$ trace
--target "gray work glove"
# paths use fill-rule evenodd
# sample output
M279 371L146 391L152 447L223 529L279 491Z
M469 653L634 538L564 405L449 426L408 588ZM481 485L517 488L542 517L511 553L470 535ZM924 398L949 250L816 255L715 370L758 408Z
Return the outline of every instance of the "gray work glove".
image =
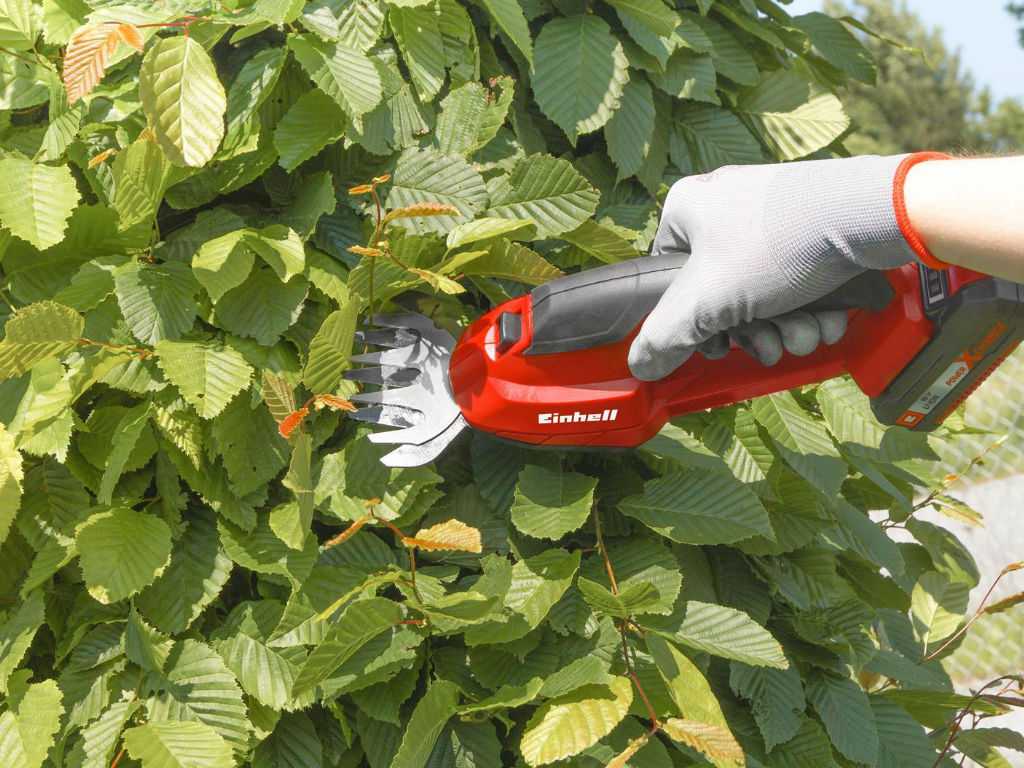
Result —
M835 344L846 330L846 312L799 312L800 308L827 295L865 269L890 269L916 259L901 232L894 208L894 179L903 158L874 156L762 166L728 166L706 175L683 178L669 191L651 254L690 254L683 268L644 323L628 354L631 371L639 379L656 381L679 367L697 348L710 359L725 355L732 339L767 366L775 364L785 350L796 355L809 355L820 343Z

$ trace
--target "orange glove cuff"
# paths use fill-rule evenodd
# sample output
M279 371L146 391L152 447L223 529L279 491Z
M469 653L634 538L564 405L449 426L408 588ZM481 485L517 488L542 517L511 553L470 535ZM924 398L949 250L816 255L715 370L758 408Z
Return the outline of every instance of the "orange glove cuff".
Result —
M916 165L922 162L934 160L946 160L953 159L950 155L938 152L919 152L907 156L898 167L894 180L893 201L897 223L906 241L917 257L924 265L936 270L946 270L950 266L933 255L917 231L913 227L907 210L905 198L905 183L910 170Z

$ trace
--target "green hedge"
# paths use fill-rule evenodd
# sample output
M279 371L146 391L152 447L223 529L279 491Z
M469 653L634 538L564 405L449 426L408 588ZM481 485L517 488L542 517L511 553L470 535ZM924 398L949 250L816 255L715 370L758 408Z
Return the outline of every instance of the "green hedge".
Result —
M175 0L121 6L105 0L0 0L0 322L0 765L17 768L46 766L480 768L509 765L635 766L932 766L959 711L997 712L1004 704L955 696L937 658L954 650L977 569L957 540L913 518L914 498L944 483L931 446L960 431L957 423L931 438L880 428L857 389L843 380L682 419L637 451L622 455L532 453L473 434L430 467L389 471L348 412L353 386L342 380L360 318L398 298L454 329L497 302L574 269L640 256L655 232L658 198L675 177L721 166L831 154L851 125L832 89L851 78L873 81L873 63L847 25L818 13L792 18L769 0L703 0L671 8L659 0L480 0L260 0L191 7ZM976 730L951 742L973 755L1008 737ZM891 527L907 529L918 543L894 544Z

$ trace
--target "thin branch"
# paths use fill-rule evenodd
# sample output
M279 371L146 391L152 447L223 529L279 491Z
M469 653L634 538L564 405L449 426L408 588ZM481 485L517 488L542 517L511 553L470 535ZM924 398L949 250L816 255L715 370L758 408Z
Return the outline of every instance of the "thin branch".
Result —
M942 750L933 764L933 768L938 768L951 749L955 740L961 729L962 722L972 711L971 709L975 702L983 698L984 691L1001 683L1015 682L1019 685L1024 685L1024 678L1017 675L1004 675L988 682L972 696L950 727L950 732Z
M981 600L979 605L975 612L967 622L956 632L944 642L941 646L930 653L924 659L925 662L932 660L953 643L965 634L973 624L986 610L986 605L996 587L1004 576L1014 571L1021 570L1023 564L1019 563L1013 563L1006 566L997 576Z

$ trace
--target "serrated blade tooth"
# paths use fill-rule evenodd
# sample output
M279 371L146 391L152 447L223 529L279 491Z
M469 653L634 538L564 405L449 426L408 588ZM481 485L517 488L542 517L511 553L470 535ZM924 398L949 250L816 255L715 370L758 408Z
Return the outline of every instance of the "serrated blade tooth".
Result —
M415 384L409 386L386 388L370 392L362 392L351 396L350 400L357 403L373 405L391 405L423 411L430 406L429 401L424 402L424 396L427 392L421 386Z
M363 368L351 369L344 372L343 377L347 380L381 386L404 386L413 383L420 375L420 370L413 368L388 368L372 366Z
M400 428L410 428L415 426L423 420L423 414L413 410L394 406L369 406L348 414L349 418L372 424Z
M395 314L384 314L374 316L372 320L374 324L390 328L400 329L404 330L411 329L422 332L436 331L437 329L433 322L424 315L417 313L397 313Z
M390 445L400 444L413 445L423 444L436 435L437 426L425 421L412 427L369 433L368 438L372 443Z
M419 335L411 331L404 329L383 330L379 329L357 331L355 335L356 342L360 343L389 348L397 348L411 345L419 339Z
M389 366L395 368L405 368L414 367L414 363L422 355L417 348L419 344L351 356L350 362L366 365L381 366Z
M438 457L465 428L468 425L460 413L446 428L434 437L421 444L406 444L383 456L381 460L386 466L400 468L423 466Z

